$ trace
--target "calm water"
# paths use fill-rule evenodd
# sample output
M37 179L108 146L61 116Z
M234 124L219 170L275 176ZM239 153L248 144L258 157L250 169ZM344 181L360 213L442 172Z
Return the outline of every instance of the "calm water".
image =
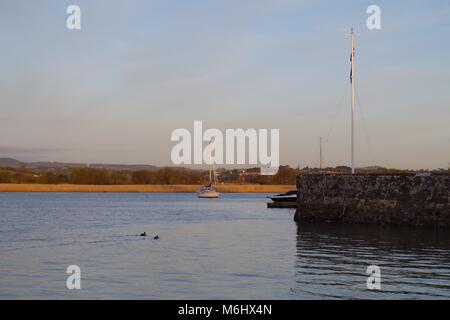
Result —
M450 232L446 231L360 226L304 225L298 226L292 221L294 210L273 210L265 208L265 195L249 194L225 194L221 200L201 200L190 194L164 194L0 193L0 299L30 298L43 299L107 299L324 299L335 298L404 299L450 299ZM379 265L382 273L382 291L369 291L366 286L366 268L370 265ZM66 267L73 264L79 265L82 273L82 290L66 290ZM136 235L145 231L150 236L158 234L162 239L142 238Z

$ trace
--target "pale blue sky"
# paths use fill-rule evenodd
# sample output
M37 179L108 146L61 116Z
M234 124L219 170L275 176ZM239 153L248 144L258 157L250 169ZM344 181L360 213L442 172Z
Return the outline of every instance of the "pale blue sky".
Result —
M409 168L428 168L447 167L450 160L450 1L297 1L293 0L117 1L108 0L34 1L0 0L0 157L10 156L23 160L42 160L170 165L170 133L177 128L192 128L194 120L203 120L205 126L213 128L280 128L281 163L304 166L318 165L318 136L324 136L325 165L349 164L349 126L350 98L349 69L350 39L347 34L352 23L358 33L356 50L359 105L357 117L357 166L375 165ZM77 3L82 9L82 31L66 30L66 6ZM382 12L382 31L369 31L366 27L366 8L372 4L380 5Z

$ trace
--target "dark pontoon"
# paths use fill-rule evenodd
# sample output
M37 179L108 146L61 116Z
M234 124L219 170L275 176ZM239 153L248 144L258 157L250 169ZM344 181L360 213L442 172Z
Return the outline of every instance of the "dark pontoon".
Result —
M292 190L286 193L267 197L269 198L275 202L296 202L297 200L297 190Z

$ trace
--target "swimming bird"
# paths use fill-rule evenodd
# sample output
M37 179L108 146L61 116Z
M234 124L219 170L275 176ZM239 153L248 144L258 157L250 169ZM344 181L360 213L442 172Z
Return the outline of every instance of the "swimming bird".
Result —
M157 235L153 238L156 240L160 239L161 238Z
M141 237L145 237L146 236L146 232L144 232L140 234Z

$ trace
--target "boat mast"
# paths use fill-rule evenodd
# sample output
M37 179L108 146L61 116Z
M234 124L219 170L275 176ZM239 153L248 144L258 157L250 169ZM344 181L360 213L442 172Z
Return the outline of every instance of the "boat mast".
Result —
M213 160L211 157L210 159L212 163L209 164L209 182L212 187L213 183L213 178L212 174L213 166L214 163L212 162ZM208 144L208 147L212 142L213 140L211 139Z
M352 174L355 174L355 158L354 151L355 153L354 142L355 142L354 135L354 122L355 100L355 47L355 36L354 31L352 26L351 31L352 42L351 61L351 76L350 74L351 82L351 88L352 94L351 99L351 170Z
M216 173L215 166L214 163L212 168L213 172L213 186L215 187L217 184L217 178Z
M320 169L320 173L322 170L322 138L320 135L320 161L319 165Z
M209 169L209 180L211 186L212 184L212 167L210 164Z

